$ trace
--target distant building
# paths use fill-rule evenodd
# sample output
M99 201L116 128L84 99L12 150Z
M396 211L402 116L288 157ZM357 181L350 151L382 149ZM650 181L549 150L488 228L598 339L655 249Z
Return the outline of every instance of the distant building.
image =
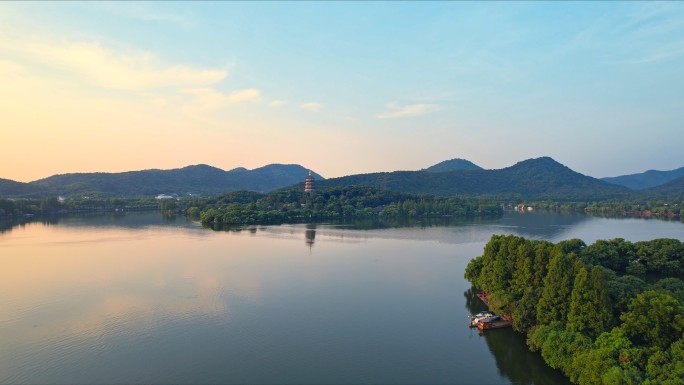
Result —
M308 176L305 180L305 187L304 191L307 193L313 193L315 190L315 180L313 176L312 177L312 172L313 171L309 170Z
M63 196L58 196L57 198L58 202L64 202L66 198Z
M160 194L157 196L156 195L156 199L174 199L174 196L170 195Z

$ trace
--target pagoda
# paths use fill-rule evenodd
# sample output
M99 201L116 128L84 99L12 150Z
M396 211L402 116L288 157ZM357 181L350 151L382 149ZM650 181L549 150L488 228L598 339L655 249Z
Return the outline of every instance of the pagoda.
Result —
M315 190L315 180L313 176L312 177L312 172L313 171L309 170L308 176L305 180L305 186L304 191L307 193L313 193Z

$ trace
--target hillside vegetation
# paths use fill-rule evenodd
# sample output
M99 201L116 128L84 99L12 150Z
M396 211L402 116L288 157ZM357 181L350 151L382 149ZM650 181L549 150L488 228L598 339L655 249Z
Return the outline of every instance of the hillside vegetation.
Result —
M69 197L91 196L100 197L119 197L152 196L164 193L214 195L236 190L246 190L267 192L302 181L308 175L308 170L299 165L289 165L274 164L251 170L239 168L228 171L205 165L198 165L169 170L147 170L116 173L81 173L57 175L28 183L22 183L5 180L0 180L0 197L34 198L63 195ZM314 173L316 178L323 179L320 175Z
M684 176L682 176L669 182L659 186L646 190L646 192L651 193L670 196L671 195L684 195Z
M670 181L678 178L684 176L684 167L673 170L667 171L650 170L643 173L611 177L601 178L601 180L611 183L624 186L634 190L642 190L651 188L662 185Z
M499 215L502 211L501 207L494 202L487 202L472 198L440 197L429 195L415 195L368 187L353 186L329 188L317 191L311 195L300 190L280 190L265 194L243 191L234 192L211 198L203 198L188 202L185 212L190 215L199 216L203 223L227 223L236 224L292 221L316 218L345 217L366 217L407 218L419 216L442 215L462 216L477 215Z
M474 286L490 294L492 310L513 316L513 329L527 334L529 349L539 351L549 366L561 370L575 383L583 385L620 384L669 385L682 384L684 380L684 284L679 278L663 276L684 274L684 245L676 239L657 239L652 241L631 243L621 239L601 240L589 246L577 238L555 244L545 241L536 241L514 236L494 235L485 247L483 255L472 260L466 268L465 276ZM641 279L644 273L659 273L662 279L650 284Z
M457 158L455 159L447 160L422 170L421 171L435 172L439 172L459 170L482 170L482 168L469 161L464 159Z
M362 185L415 194L431 194L444 196L467 195L519 195L526 198L572 200L589 200L619 198L631 192L626 187L614 185L576 172L548 157L544 157L520 162L510 167L494 170L461 170L441 172L403 171L355 175L329 179L319 182L321 188L355 185Z

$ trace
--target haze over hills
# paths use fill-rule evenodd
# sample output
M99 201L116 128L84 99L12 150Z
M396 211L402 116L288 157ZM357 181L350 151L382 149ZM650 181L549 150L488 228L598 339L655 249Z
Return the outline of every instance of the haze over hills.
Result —
M649 170L642 173L612 177L600 178L605 181L611 183L625 186L634 190L642 190L647 189L664 184L679 177L684 176L684 166L678 169L667 171Z
M549 157L544 157L523 161L506 168L494 170L458 170L441 172L411 171L401 171L354 175L328 179L317 184L319 188L353 185L363 185L416 194L424 193L444 196L463 195L510 195L517 194L530 198L554 197L569 200L594 200L598 197L605 198L621 196L630 193L630 189L577 173Z
M420 171L435 172L439 172L459 170L482 170L482 168L467 160L458 158L453 159L444 161L422 170Z
M154 195L165 193L214 195L236 190L247 190L265 192L294 184L306 178L309 170L297 164L272 164L252 170L238 168L227 171L207 165L195 165L177 169L161 170L156 169L115 173L79 173L55 175L47 178L27 183L16 182L0 178L0 197L43 197L60 195L80 197L84 195L130 197L141 195ZM323 180L323 176L313 173L315 178Z
M520 195L527 198L575 201L591 201L622 197L636 192L626 187L580 174L548 157L524 160L504 169L485 170L466 160L460 159L448 160L419 171L403 171L362 174L326 179L315 173L318 188L350 186L369 186L401 192L417 194L423 193L443 196L466 195ZM56 175L26 184L0 178L0 197L19 198L41 198L60 195L71 197L91 196L116 197L152 196L163 193L175 193L181 195L191 193L209 196L239 190L265 192L285 188L303 188L303 181L308 173L307 169L299 165L272 164L249 171L241 167L226 171L207 165L197 165L171 170L147 170L116 173L80 173ZM684 192L684 176L661 186L643 191L643 194L675 194Z
M666 183L647 190L645 192L650 192L667 196L668 195L675 194L684 195L684 176L680 176L682 177L677 178Z

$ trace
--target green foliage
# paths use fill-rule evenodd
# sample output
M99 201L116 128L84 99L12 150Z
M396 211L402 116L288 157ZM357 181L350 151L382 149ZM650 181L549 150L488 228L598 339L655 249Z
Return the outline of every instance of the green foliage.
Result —
M629 311L621 316L622 323L621 328L626 337L630 339L635 346L658 350L668 349L673 342L682 337L684 330L684 309L676 299L667 294L649 290L638 295L629 305Z
M565 322L570 309L571 296L576 274L582 266L574 254L566 254L560 253L550 261L548 273L544 280L544 286L540 300L537 309L537 318L540 324L549 324L555 321Z
M609 301L608 293L603 273L600 267L596 266L589 273L583 266L577 273L573 287L567 325L568 330L581 333L593 338L609 328L612 323L612 307Z
M273 164L252 170L241 168L228 171L205 165L197 165L171 170L146 170L117 173L85 173L56 175L28 183L23 183L0 179L0 196L22 198L42 198L48 196L62 195L73 198L84 196L90 196L94 198L117 197L155 196L161 193L176 193L183 196L189 193L209 195L218 194L237 190L270 191L292 185L304 180L309 171L300 165L289 165ZM319 175L314 173L314 177L319 180L324 179Z
M624 271L631 261L635 259L633 247L631 243L619 238L608 241L604 240L598 240L593 244L583 249L579 255L583 262L588 265L600 265L615 271Z
M59 201L56 197L52 197L45 199L20 199L14 200L4 199L0 199L0 217L20 218L25 216L25 214L40 215L58 214L59 213L83 211L101 211L119 209L152 208L157 207L157 203L153 198L109 199L71 199L63 201Z
M557 244L557 246L560 250L562 252L566 254L574 253L576 255L581 255L583 251L587 246L585 242L577 238L568 240L562 241Z
M537 287L527 291L516 305L512 314L513 322L513 329L519 332L528 333L537 323L537 305L541 296L541 289Z
M613 304L614 318L619 318L619 315L627 311L628 311L628 305L632 299L645 290L646 290L647 286L646 282L639 278L629 275L618 277L613 274L613 278L608 280L607 286L610 302Z
M684 282L680 279L671 277L669 278L665 278L660 280L651 287L651 289L657 291L666 293L677 299L680 303L684 304Z
M203 223L250 223L294 221L303 219L345 217L364 218L368 217L399 218L436 215L463 216L472 215L497 215L503 211L497 204L484 202L479 200L456 197L438 197L430 195L414 195L366 187L352 186L326 189L309 194L299 190L279 190L264 194L242 191L228 193L216 197L196 199L187 203L189 207L196 207L200 212L200 218Z
M446 160L427 168L421 171L434 172L441 172L459 170L482 170L482 168L465 159L455 158L457 159Z
M657 351L649 360L646 368L649 378L643 385L680 385L684 384L684 337L678 341L672 344L669 351Z
M433 194L445 196L464 195L476 196L480 195L521 196L528 199L552 199L558 201L590 201L629 197L633 192L625 187L612 184L577 173L548 157L522 161L513 166L497 170L457 170L434 173L421 171L400 171L388 173L363 174L329 179L319 182L319 187L352 186L350 185L367 186L416 194Z
M471 261L464 276L472 283L490 294L491 309L512 315L514 330L527 334L527 342L531 350L540 352L547 364L562 371L574 383L583 385L606 384L684 384L684 309L678 300L684 293L684 282L676 278L661 279L651 286L639 278L628 275L619 275L608 267L625 271L635 264L642 266L672 266L672 261L678 261L681 243L666 238L632 244L621 239L597 242L586 247L580 240L565 241L555 245L546 242L530 241L521 237L494 235L485 247L483 255ZM537 268L543 261L549 261L546 269ZM578 259L575 253L581 254L585 264ZM541 272L541 280L535 278Z
M175 199L161 199L159 203L159 210L163 212L171 212L175 211L178 207L178 205Z

